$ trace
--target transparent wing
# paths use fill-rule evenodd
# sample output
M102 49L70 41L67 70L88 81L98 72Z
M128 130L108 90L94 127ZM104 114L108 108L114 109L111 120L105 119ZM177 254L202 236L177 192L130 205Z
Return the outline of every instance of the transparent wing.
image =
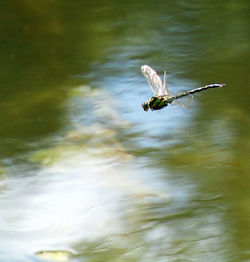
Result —
M164 73L164 84L163 82L164 95L169 96L170 96L170 93L167 87L167 83L166 70Z
M148 82L155 96L168 96L169 94L166 84L166 73L164 76L164 85L162 85L162 83L161 79L157 73L149 66L147 65L143 65L141 68L141 70L143 74Z

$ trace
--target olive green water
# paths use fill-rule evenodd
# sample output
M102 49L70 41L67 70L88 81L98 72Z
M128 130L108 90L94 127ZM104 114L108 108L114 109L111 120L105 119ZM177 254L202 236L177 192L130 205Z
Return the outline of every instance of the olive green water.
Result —
M249 2L244 0L230 1L127 1L123 2L117 1L13 1L2 1L0 11L0 242L0 261L14 262L41 261L72 261L97 262L116 261L142 262L188 261L250 261L250 166L249 39ZM168 75L168 86L173 94L211 83L226 83L228 87L202 92L186 102L184 107L173 105L157 112L144 112L140 103L152 96L152 92L139 70L142 64L148 64L157 70L161 76L166 68Z

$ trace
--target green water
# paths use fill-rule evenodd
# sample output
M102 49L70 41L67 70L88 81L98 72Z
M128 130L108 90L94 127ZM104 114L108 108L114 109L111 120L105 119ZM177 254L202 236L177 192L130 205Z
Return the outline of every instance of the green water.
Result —
M48 261L123 261L135 262L168 261L250 261L250 166L249 41L249 5L247 1L141 1L137 2L101 1L16 1L2 1L0 12L0 260L9 262L42 261L38 254L46 254L47 250L61 251L56 257L48 253ZM225 88L205 91L184 102L185 107L172 105L158 112L144 112L140 104L152 96L152 91L139 70L142 64L149 64L162 76L167 69L168 88L174 94L208 84L217 83L227 83Z

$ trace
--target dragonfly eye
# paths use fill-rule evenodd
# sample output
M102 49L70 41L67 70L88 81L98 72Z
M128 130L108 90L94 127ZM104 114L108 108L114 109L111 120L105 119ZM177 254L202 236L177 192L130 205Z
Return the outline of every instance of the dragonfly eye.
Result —
M149 107L149 103L147 101L142 103L142 108L143 106L144 111L148 111Z

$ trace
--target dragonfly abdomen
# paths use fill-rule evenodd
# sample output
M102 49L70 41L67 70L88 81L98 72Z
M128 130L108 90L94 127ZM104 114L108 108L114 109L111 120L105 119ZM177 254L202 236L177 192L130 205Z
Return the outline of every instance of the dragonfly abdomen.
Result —
M211 89L209 88L214 88L223 87L227 85L225 84L221 84L217 83L219 84L215 83L217 84L212 84L204 86L205 87L201 87L188 91L184 92L178 95L174 96L174 99L178 99L192 94L200 92L204 90Z

